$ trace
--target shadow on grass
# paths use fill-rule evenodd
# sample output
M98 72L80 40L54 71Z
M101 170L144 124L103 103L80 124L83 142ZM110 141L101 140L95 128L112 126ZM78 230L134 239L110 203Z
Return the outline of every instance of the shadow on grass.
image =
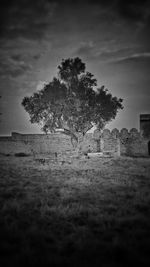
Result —
M15 153L14 156L19 157L27 157L31 155L21 152L17 153Z

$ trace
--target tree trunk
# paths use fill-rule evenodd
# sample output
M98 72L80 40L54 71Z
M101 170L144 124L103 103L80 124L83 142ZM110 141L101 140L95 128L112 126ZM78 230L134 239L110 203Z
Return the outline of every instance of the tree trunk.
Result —
M76 133L77 139L76 146L74 147L75 149L75 153L79 156L81 156L83 152L82 144L83 144L84 137L83 133Z
M83 152L82 148L82 144L84 139L84 134L80 132L77 132L75 133L67 129L64 129L64 133L63 131L62 133L70 136L72 145L75 151L75 155L76 153L78 156L82 154Z

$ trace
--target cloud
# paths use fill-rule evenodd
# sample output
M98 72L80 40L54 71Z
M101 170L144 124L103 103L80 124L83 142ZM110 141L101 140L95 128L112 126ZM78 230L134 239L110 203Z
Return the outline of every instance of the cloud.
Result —
M82 42L79 46L75 53L76 54L80 56L86 56L90 57L93 56L94 52L94 47L95 47L92 41L88 42Z
M21 0L11 1L5 0L7 1L1 1L0 4L0 31L1 37L5 37L14 38L18 36L23 36L30 39L38 39L42 37L46 30L54 13L56 6L56 5L55 1L51 1L45 0L41 1L39 0L35 1L31 0L32 1L26 0L27 1Z
M28 64L23 61L19 61L19 63L17 60L17 63L18 64L10 62L12 63L10 64L9 60L8 62L1 62L0 65L0 75L2 78L6 78L10 77L11 78L15 78L22 75L27 72L31 71L32 67L32 66Z
M119 0L88 0L89 3L97 6L110 8L121 17L126 19L128 20L137 21L141 21L145 20L150 13L150 9L149 11L150 5L150 1L148 0L125 0L127 1Z
M101 39L112 34L121 35L125 28L133 27L134 34L140 35L140 41L146 44L150 39L148 36L149 27L150 7L150 1L145 0L141 1L137 0L128 0L124 1L118 0L84 0L80 1L66 0L11 0L13 1L3 0L0 3L0 32L2 39L6 39L10 40L19 38L23 38L27 40L38 40L36 41L47 39L56 44L55 47L67 41L71 43L71 38L77 39L81 38L79 42L86 40L86 35L88 35L88 39ZM78 50L79 55L87 55L91 58L95 53L95 48L90 46L89 44L83 44ZM40 56L36 55L32 57L38 60ZM127 33L127 30L124 35Z
M128 62L134 61L135 62L141 61L145 61L145 62L150 60L150 52L143 52L141 53L135 53L125 57L122 57L118 58L114 61L115 63Z
M14 62L21 62L26 58L28 57L29 59L29 56L35 60L37 60L41 57L41 53L36 53L33 55L29 55L28 53L24 55L20 54L16 54L16 53L12 55L11 58L13 61Z
M114 48L107 48L101 51L100 49L100 51L97 55L97 58L101 60L102 61L106 61L106 62L108 61L109 62L114 60L115 62L116 58L119 58L123 56L124 55L128 55L126 54L132 53L130 52L134 49L132 48L131 48L127 46L127 47L120 48L118 49L117 47L113 49Z
M33 55L33 59L37 60L41 57L41 53L36 53L38 54Z
M135 59L141 57L145 57L143 58L149 57L150 53L148 52L140 52L138 51L142 48L141 47L133 45L119 45L117 46L116 42L112 43L110 39L109 44L108 46L107 42L100 46L92 43L82 43L76 51L75 54L76 55L85 57L91 60L99 60L102 62L117 62L129 59Z
M148 11L150 7L150 3L149 0L129 0L123 1L119 0L121 1L117 1L117 5L118 13L123 17L126 19L134 21L144 21L146 20L149 12Z
M39 91L42 89L43 89L44 85L48 82L44 81L40 81L37 83L36 90Z
M22 55L20 54L15 54L11 56L12 60L17 61L15 62L20 62L22 58Z

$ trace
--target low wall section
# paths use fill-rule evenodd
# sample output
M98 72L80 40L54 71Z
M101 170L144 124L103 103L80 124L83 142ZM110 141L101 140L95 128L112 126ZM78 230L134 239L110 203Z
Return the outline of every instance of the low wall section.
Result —
M23 144L25 143L21 141L7 140L2 140L0 137L0 153L3 154L11 154L20 153L31 154L31 152L30 145L28 144Z
M26 134L12 133L11 137L6 139L2 138L0 138L0 153L9 154L21 153L34 154L42 154L55 153L55 152L59 153L67 151L72 151L73 147L69 136L62 134L50 134L46 135L44 134Z

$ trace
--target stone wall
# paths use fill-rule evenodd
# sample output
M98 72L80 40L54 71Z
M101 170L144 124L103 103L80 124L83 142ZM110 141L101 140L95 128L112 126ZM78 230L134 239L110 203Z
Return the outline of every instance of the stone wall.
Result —
M122 155L133 156L147 156L148 154L148 140L144 138L143 137L140 132L137 131L137 129L133 128L129 131L127 129L123 128L120 133L120 147L121 153Z
M124 128L119 131L118 129L114 129L111 131L108 129L104 129L103 133L102 134L102 139L104 144L103 147L103 151L105 151L110 150L114 152L114 154L122 155L129 156L147 156L148 154L148 144L149 140L145 139L137 129L133 128L129 131L125 128Z
M95 129L94 133L89 136L85 137L86 143L85 150L87 150L88 146L91 150L91 152L102 152L107 153L105 152L110 152L114 155L135 156L147 156L148 154L148 144L149 140L144 138L141 134L137 129L133 128L129 131L125 128L121 129L121 131L120 131L116 128L111 131L108 129L104 129L102 133Z
M88 133L84 136L83 141L81 145L81 150L86 153L89 152L96 152L97 150L97 145L93 137L93 133Z
M120 138L119 140L118 136L115 135L107 129L105 129L102 134L103 145L103 149L101 149L105 152L110 152L114 154L115 155L121 156L120 155Z
M124 128L121 131L114 129L111 131L105 128L102 133L96 130L92 133L87 133L84 137L81 147L82 152L103 152L105 153L110 152L114 155L137 156L148 156L148 144L149 140L143 138L141 134L134 128L129 131ZM72 153L74 150L73 145L72 147L70 136L66 135L62 133L48 134L49 135L41 134L26 134L12 133L12 136L6 137L0 137L0 153L5 154L25 153L28 154L40 154L63 153L68 152Z
M46 135L44 134L26 134L12 133L12 136L6 139L4 138L0 138L0 153L9 154L19 153L34 154L42 154L55 153L55 152L59 153L67 151L72 151L73 147L71 143L70 137L61 133L51 134Z
M17 153L20 153L31 154L31 152L30 145L18 140L18 141L2 139L0 137L0 153L3 154L9 155Z

